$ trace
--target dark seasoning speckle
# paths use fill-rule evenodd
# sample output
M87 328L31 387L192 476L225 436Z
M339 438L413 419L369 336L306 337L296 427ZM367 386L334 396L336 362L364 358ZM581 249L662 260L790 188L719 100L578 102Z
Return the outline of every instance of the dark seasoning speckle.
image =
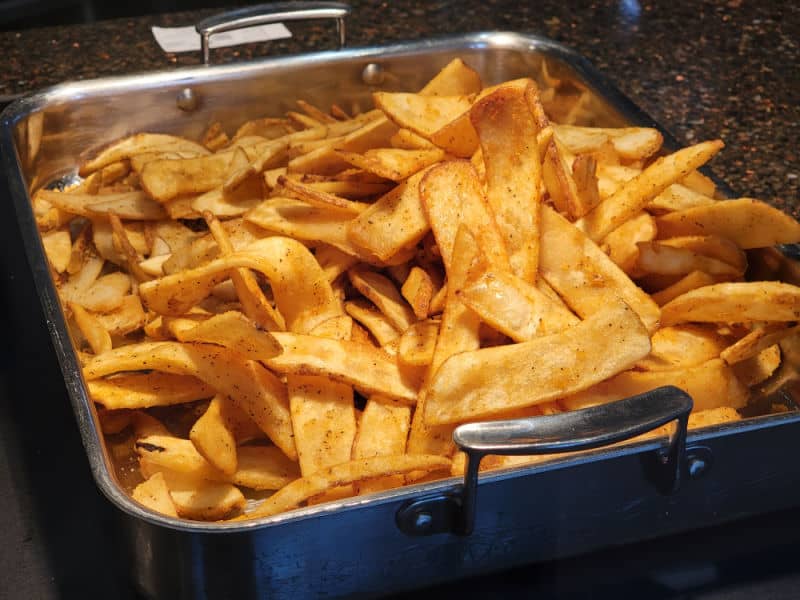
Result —
M546 35L581 52L635 102L686 145L721 136L727 146L711 164L711 170L739 194L759 197L800 217L797 199L800 188L800 167L796 142L800 135L800 5L792 2L693 1L653 2L583 2L576 4L544 0L528 7L509 0L415 2L408 0L381 1L351 0L353 12L348 22L348 41L353 47L482 30L509 30ZM203 11L109 21L97 24L0 33L0 51L5 58L0 77L0 98L13 96L67 80L176 68L200 63L199 53L167 54L160 50L149 31L152 25L185 27L217 11ZM291 24L293 39L213 51L215 62L231 62L269 54L278 55L335 47L335 36L330 23L314 22L307 24Z

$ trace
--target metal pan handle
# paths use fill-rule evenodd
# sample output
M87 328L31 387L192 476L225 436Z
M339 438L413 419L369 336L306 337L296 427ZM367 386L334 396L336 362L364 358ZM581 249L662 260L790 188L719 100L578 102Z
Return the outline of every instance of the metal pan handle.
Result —
M316 1L290 1L256 5L227 12L207 18L196 25L196 29L201 38L201 47L204 65L210 64L210 37L215 34L253 26L269 24L279 22L318 19L336 19L339 48L343 47L346 41L345 18L352 9L346 4L338 2Z
M593 449L624 441L655 429L676 420L677 427L665 452L659 456L663 472L659 487L662 493L674 493L680 487L686 462L686 439L688 418L693 406L692 397L676 387L666 386L635 396L595 407L552 415L514 420L474 423L459 426L453 433L454 442L468 455L463 487L459 498L447 498L445 503L431 499L414 501L400 509L397 515L397 523L401 530L411 535L425 535L446 531L466 535L472 533L476 513L479 465L485 455L539 455ZM444 504L449 504L450 509L444 509Z

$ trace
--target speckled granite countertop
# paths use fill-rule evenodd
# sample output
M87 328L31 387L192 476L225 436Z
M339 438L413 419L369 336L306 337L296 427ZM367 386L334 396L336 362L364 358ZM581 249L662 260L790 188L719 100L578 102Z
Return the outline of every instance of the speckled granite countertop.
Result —
M800 163L796 140L800 139L800 7L794 2L758 2L751 0L682 0L650 2L627 0L597 2L544 0L523 4L509 0L460 1L456 0L407 1L352 0L353 14L348 21L348 45L367 45L453 33L497 29L543 34L580 51L646 111L684 143L719 136L728 144L711 168L737 192L788 205L799 214ZM190 25L215 11L196 12L117 20L88 25L0 33L0 51L6 60L0 75L0 100L66 80L171 68L199 63L199 54L164 54L149 33L152 25ZM293 40L214 51L216 61L244 60L254 56L291 53L333 46L333 31L329 24L293 25Z

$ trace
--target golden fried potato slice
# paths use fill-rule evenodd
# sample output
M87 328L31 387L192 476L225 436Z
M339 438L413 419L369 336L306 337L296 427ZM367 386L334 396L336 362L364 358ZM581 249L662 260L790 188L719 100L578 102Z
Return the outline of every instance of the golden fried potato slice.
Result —
M218 391L229 396L236 405L253 419L278 447L291 459L296 457L285 387L272 373L253 361L246 361L238 354L223 347L206 344L183 344L175 342L145 342L116 348L97 357L84 367L84 374L87 380L93 380L110 374L127 371L152 370L197 377Z
M747 268L747 258L743 250L730 240L714 235L693 235L664 239L660 240L660 244L676 248L687 249L693 252L722 261L732 266L742 275Z
M635 368L639 370L666 370L696 366L710 360L718 358L729 342L713 328L699 325L678 325L663 327L655 332L651 338L652 349L649 355L636 363Z
M482 83L478 73L459 58L455 58L450 62L419 91L420 95L435 96L466 95L478 93L482 88Z
M67 213L90 218L114 212L122 218L133 220L160 220L165 219L167 215L163 207L158 203L152 200L142 191L135 191L97 195L41 190L37 192L37 196L48 202L53 206Z
M404 180L427 167L442 160L445 156L444 151L438 148L413 150L392 148L379 148L368 150L363 154L341 151L336 151L339 156L352 165L379 176L397 182Z
M346 302L344 306L346 313L367 329L381 346L388 344L399 337L400 333L385 314L370 307L368 303L356 300Z
M237 472L232 477L233 484L256 490L277 490L301 476L297 463L288 459L284 453L274 446L248 445L237 448L238 460Z
M335 488L362 481L387 477L420 470L428 472L449 470L451 466L450 460L439 456L419 455L396 455L392 456L380 456L364 459L354 460L327 468L297 480L284 487L262 503L254 510L239 518L250 519L272 516L296 508L303 502L313 497Z
M62 273L66 271L72 256L72 243L69 231L63 230L56 230L42 234L42 242L48 261L57 273Z
M732 366L736 376L743 385L750 387L754 386L762 382L771 376L780 365L781 361L781 351L778 343L766 348L753 356L738 362Z
M656 236L657 232L654 218L646 212L642 212L624 223L619 227L607 235L603 242L602 247L617 266L629 276L640 275L637 271L637 263L640 252L638 242L651 242Z
M83 291L71 298L73 302L92 312L108 312L118 308L122 305L123 299L129 292L131 288L131 281L128 274L120 272L113 272L99 277Z
M569 410L575 410L609 402L646 392L665 385L673 385L683 390L691 396L694 402L694 410L700 411L724 406L740 408L746 405L749 395L748 391L739 381L731 368L720 359L713 359L696 366L673 370L655 371L627 371L600 383L586 390L562 399L560 403Z
M658 235L659 239L690 235L714 235L728 239L743 249L759 248L800 241L800 223L785 213L761 201L748 198L742 198L735 200L729 200L667 214L657 218Z
M689 291L664 305L661 310L662 325L670 325L686 322L746 322L761 321L770 322L777 321L786 322L800 320L800 287L776 281L719 283Z
M237 469L237 456L236 441L232 427L226 416L226 405L231 401L223 396L217 395L212 399L203 415L195 422L190 431L189 437L196 450L215 468L227 476L233 475Z
M717 283L717 279L705 272L701 271L693 271L671 285L651 295L651 297L660 307L681 295L698 288L711 285Z
M293 239L278 236L259 240L246 248L197 268L169 275L159 279L144 283L140 287L140 295L151 310L168 315L181 315L211 293L212 288L226 278L231 268L248 268L261 272L269 280L278 310L285 319L288 329L299 330L301 321L309 331L315 325L341 313L340 306L326 277L313 255L305 246Z
M322 242L328 244L349 255L368 262L376 262L371 253L365 252L357 245L352 243L348 236L348 228L353 220L352 215L340 210L325 209L312 206L292 198L272 197L262 203L245 216L245 220L271 232L310 242ZM407 253L397 258L389 258L402 262L407 259Z
M95 355L111 350L112 346L112 341L110 335L99 320L91 313L86 310L79 304L73 302L68 305L73 314L74 321L81 333L88 343Z
M424 269L418 266L413 266L402 284L401 291L402 296L408 301L415 315L419 319L425 319L429 313L431 301L438 287L429 273Z
M417 320L413 312L391 280L381 274L357 267L348 271L350 282L367 298L373 302L399 332L404 331Z
M472 419L488 417L512 409L530 406L584 390L630 367L650 352L651 345L648 332L634 311L622 302L616 302L593 315L584 321L560 333L537 338L527 342L478 350L455 355L446 361L435 375L426 400L425 421L435 424L457 423Z
M132 495L133 499L147 508L164 515L177 518L178 514L165 480L163 473L159 472L154 474L145 481L137 485L133 490Z
M800 333L800 326L786 327L784 323L768 323L757 327L721 352L720 356L727 364L732 365L751 358L784 339Z
M440 321L431 319L416 322L401 335L398 347L398 358L401 363L413 366L427 366L432 363L438 334L440 326Z
M617 267L605 253L584 234L548 206L543 206L541 211L542 223L542 232L540 258L540 274L578 316L585 318L620 299L627 303L638 315L649 331L655 331L659 325L660 309L652 299L631 281L629 277Z
M716 203L715 199L701 194L683 185L676 183L668 187L651 201L647 206L647 210L655 213L672 212L680 211Z
M247 359L256 360L263 360L273 357L281 352L281 347L269 332L260 329L251 321L240 312L230 311L210 317L205 320L195 322L191 328L173 331L173 335L181 342L202 342L224 346L241 354Z
M463 290L458 292L458 298L467 306L477 313L484 322L518 342L527 341L538 336L556 333L578 323L579 319L562 305L554 302L536 287L507 271L493 270L486 265L479 269L475 269L471 272Z
M350 385L333 381L325 377L296 375L290 375L287 379L293 429L298 453L301 475L307 476L332 465L347 462L350 458L356 431L356 420L353 402L353 389Z
M522 279L531 283L535 281L538 269L541 162L535 138L539 130L525 98L525 89L517 86L502 86L495 91L474 104L470 111L470 118L479 138L486 170L487 201L494 215L497 226L508 253L512 272Z
M657 129L639 127L603 128L585 127L554 124L555 134L568 150L574 154L587 153L599 150L606 142L610 142L617 154L625 160L639 160L647 158L655 154L660 148L663 142L663 137Z
M372 96L376 106L399 127L408 129L428 139L437 131L469 109L471 105L471 97L467 95L445 96L433 96L407 93L375 92Z
M743 270L738 269L727 262L697 252L687 247L678 247L656 241L637 242L639 252L636 265L642 272L665 275L685 275L694 271L702 271L716 277L735 278L743 274Z
M213 396L215 391L208 384L193 376L172 374L153 371L148 373L137 373L121 374L113 377L88 381L87 386L90 398L108 409L138 409L156 406L165 406L190 402Z
M710 160L724 145L719 139L700 143L656 160L639 175L625 184L615 193L601 203L578 221L578 226L586 232L595 241L601 240L613 230L646 207L648 203L669 186L677 182L690 170L698 168Z
M209 155L209 151L201 145L183 138L165 134L139 133L116 142L107 147L92 159L81 165L79 172L80 176L85 176L110 164L140 154L158 152L166 152L189 153L199 156Z
M196 194L206 192L222 185L228 175L235 151L202 156L198 158L155 160L146 163L141 170L141 185L151 198L160 202L171 200L181 195Z
M445 269L449 273L452 268L454 243L459 226L463 223L475 237L478 245L485 254L488 261L500 269L509 268L509 261L504 242L482 191L482 187L474 169L468 161L458 160L445 162L432 168L420 182L420 194L440 252Z
M313 336L282 332L273 333L283 348L283 353L267 361L266 364L274 371L287 374L327 376L334 380L349 384L368 393L380 393L413 405L416 401L419 382L410 374L400 369L396 361L375 347L355 341L326 339Z
M299 182L285 176L279 176L277 182L289 195L313 206L330 209L339 209L357 215L364 211L370 205L360 202L356 202L316 189L310 185Z
M409 150L427 150L435 148L434 144L428 140L409 130L405 129L399 129L390 139L390 145L394 148Z
M201 214L206 211L216 216L228 218L241 216L258 205L264 198L261 180L254 177L248 179L229 191L220 186L215 188L191 199L190 206L193 211Z
M358 247L363 248L383 261L388 260L406 248L415 246L431 228L420 197L419 184L428 170L422 170L378 199L375 203L347 225L347 238Z
M187 481L183 478L171 478L167 477L170 493L179 516L189 519L210 521L223 519L242 510L246 503L246 499L239 489L232 484L203 481Z
M352 458L356 460L380 456L402 455L404 453L410 425L410 408L393 402L379 396L372 396L367 402L361 417L358 433L353 444ZM358 483L358 494L362 495L402 486L405 478L401 475L394 475L386 478L363 481Z

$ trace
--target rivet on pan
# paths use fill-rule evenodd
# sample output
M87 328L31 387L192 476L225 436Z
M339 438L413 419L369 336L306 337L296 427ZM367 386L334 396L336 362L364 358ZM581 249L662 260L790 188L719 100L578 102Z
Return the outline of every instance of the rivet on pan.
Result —
M382 67L376 63L369 63L364 68L362 74L362 81L366 84L372 86L381 85L384 81L385 77L385 73Z
M687 469L687 473L690 479L697 479L703 476L710 469L713 462L713 457L709 448L700 446L687 448L686 465Z
M432 515L428 512L423 511L418 513L415 517L414 522L414 526L417 531L422 532L426 531L432 524L433 520Z
M192 88L184 88L177 94L176 103L177 107L182 110L188 112L194 111L198 105L198 99L196 94Z

